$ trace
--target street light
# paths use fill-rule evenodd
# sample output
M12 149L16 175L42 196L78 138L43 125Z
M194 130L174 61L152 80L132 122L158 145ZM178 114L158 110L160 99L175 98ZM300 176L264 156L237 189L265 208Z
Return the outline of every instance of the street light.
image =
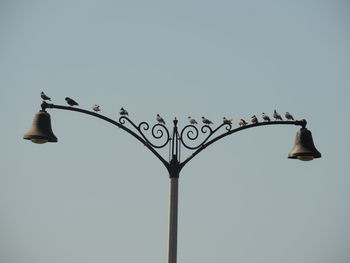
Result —
M309 161L322 156L314 145L311 133L306 127L306 120L286 121L276 121L260 122L249 124L233 129L231 123L223 123L213 130L209 125L203 125L199 130L195 125L191 124L184 127L179 131L177 126L178 120L174 118L172 134L170 133L166 126L160 123L156 124L150 129L150 125L146 122L142 122L137 125L126 116L122 116L116 121L97 113L79 108L50 104L44 101L41 105L41 110L35 115L32 126L23 138L39 144L58 141L52 130L50 116L46 111L47 108L52 108L79 112L97 117L117 126L133 136L149 149L164 165L169 173L170 185L169 232L168 263L176 263L177 259L178 199L178 180L180 172L185 165L203 150L215 142L227 136L242 130L259 126L274 125L294 125L301 126L301 129L297 132L295 142L291 152L288 154L288 158ZM192 154L183 161L180 160L181 146L193 151ZM168 146L170 154L168 161L159 154L157 150ZM143 131L150 131L153 138L157 143L151 142ZM198 138L200 133L206 136L200 143L194 146L192 144L199 140ZM126 127L131 124L132 129Z

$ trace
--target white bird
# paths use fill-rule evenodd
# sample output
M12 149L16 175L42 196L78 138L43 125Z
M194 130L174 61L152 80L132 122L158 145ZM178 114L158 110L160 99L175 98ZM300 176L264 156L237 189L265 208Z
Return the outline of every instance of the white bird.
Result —
M247 123L244 119L240 119L238 122L239 126L243 126L247 125Z
M232 124L232 119L228 119L225 117L223 117L223 123L226 124Z
M254 124L258 123L258 119L257 119L256 115L253 115L251 118L251 122Z
M156 120L160 123L165 124L165 122L163 118L158 114L157 115Z
M273 117L277 120L282 120L282 118L280 114L276 112L278 111L274 110Z
M100 106L96 104L91 108L96 112L100 111Z
M48 100L51 101L51 98L49 97L42 91L40 96L42 96L40 97L44 100Z
M122 107L119 112L121 114L119 115L124 115L128 116L128 114L127 110L126 110Z
M212 124L214 123L204 117L202 117L202 122L207 125Z
M266 121L270 122L271 121L269 116L267 115L263 112L262 115L263 120Z
M65 98L65 99L67 103L71 106L78 105L76 106L80 105L75 101L72 99L68 97Z
M286 112L285 116L287 119L288 120L294 120L293 116L288 112Z
M190 124L195 125L193 124L198 124L196 120L190 116L188 117Z

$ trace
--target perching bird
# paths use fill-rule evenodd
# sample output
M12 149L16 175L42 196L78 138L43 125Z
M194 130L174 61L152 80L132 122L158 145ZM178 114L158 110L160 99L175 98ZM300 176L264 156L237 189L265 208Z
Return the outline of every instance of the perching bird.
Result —
M96 112L100 111L100 106L96 104L91 108Z
M256 116L254 114L251 118L251 122L254 124L258 123L258 120Z
M128 116L128 114L127 110L126 110L122 107L119 112L121 114L119 115L124 115Z
M243 126L247 125L247 123L244 119L240 119L238 122L239 126Z
M263 120L266 121L270 122L271 121L269 116L267 115L263 112L262 115Z
M226 124L232 124L232 119L228 119L225 117L223 117L223 123Z
M294 120L293 116L288 112L286 112L285 116L287 119L288 120Z
M163 118L158 114L157 115L156 120L160 123L164 124L165 126L165 122Z
M202 117L202 122L207 125L212 124L214 123L204 117Z
M51 98L46 95L45 94L42 90L41 94L41 98L44 100L47 100L51 101Z
M195 125L193 124L198 124L196 120L190 116L188 117L190 124Z
M66 101L70 106L79 105L77 102L72 99L68 97L65 98Z
M282 120L282 118L280 114L276 112L278 111L274 110L273 117L277 120Z

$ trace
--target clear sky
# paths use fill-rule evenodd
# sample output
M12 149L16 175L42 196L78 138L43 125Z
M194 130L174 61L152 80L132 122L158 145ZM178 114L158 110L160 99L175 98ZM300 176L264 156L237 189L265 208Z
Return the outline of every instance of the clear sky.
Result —
M228 137L207 148L186 165L180 176L178 263L238 262L243 263L350 263L350 165L349 161L350 65L350 5L348 0L242 1L91 1L0 0L0 114L2 144L0 148L0 263L49 263L142 262L159 263L167 261L168 197L168 177L166 169L143 145L122 130L91 116L54 109L48 110L52 119L53 130L58 139L56 144L36 145L22 139L23 134L30 128L33 116L40 108L40 92L44 91L55 104L66 105L64 98L68 96L76 100L81 108L89 109L96 103L101 105L101 113L115 120L122 105L128 110L131 119L137 123L144 121L154 124L157 112L163 116L170 130L172 118L177 117L180 127L187 125L189 115L198 119L204 115L219 126L223 116L233 119L235 128L240 117L249 120L254 113L261 119L262 111L272 115L274 108L283 115L287 110L298 119L306 119L322 158L307 163L286 158L294 142L297 126L271 126L254 128ZM182 157L191 153L183 150ZM161 152L167 158L167 150Z

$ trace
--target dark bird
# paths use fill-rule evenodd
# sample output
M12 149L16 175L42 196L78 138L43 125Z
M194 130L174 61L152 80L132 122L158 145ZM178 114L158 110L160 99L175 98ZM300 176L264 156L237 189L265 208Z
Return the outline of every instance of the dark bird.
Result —
M256 116L254 114L251 118L251 122L254 124L258 123L258 120Z
M243 126L247 125L247 123L244 119L240 119L238 122L239 126Z
M288 120L294 120L293 116L288 112L286 112L285 116L287 119Z
M232 124L232 119L228 119L225 117L223 117L223 123L226 124Z
M158 114L157 115L156 120L160 123L164 124L165 126L165 122L163 118Z
M270 122L271 121L269 116L267 115L263 112L262 115L263 120L266 121Z
M202 117L202 122L207 125L212 124L214 123L204 117Z
M47 100L51 101L51 98L46 95L45 94L42 90L41 94L41 98L44 100Z
M198 124L196 120L190 116L188 117L190 124L195 125L193 124Z
M119 112L121 114L119 115L124 115L128 116L128 114L127 110L126 110L122 107Z
M100 111L100 106L96 104L91 108L96 112Z
M71 106L78 105L76 106L80 105L75 101L72 99L68 97L65 98L65 99L67 103Z
M273 117L277 120L282 120L282 118L280 114L276 112L278 111L274 110Z

